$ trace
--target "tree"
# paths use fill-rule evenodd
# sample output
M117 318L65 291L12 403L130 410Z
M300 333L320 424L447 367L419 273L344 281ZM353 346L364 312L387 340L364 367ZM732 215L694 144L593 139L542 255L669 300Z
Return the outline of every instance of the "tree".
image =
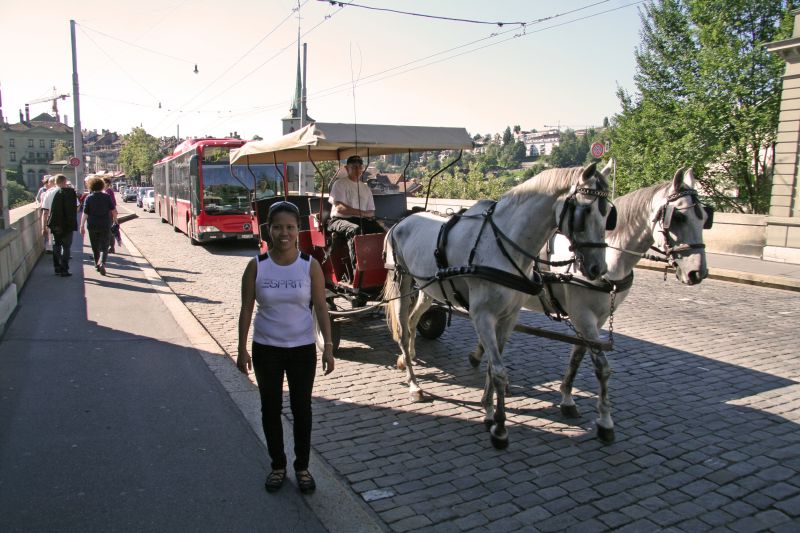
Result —
M7 184L8 204L11 209L33 202L35 198L33 194L25 189L26 188L17 182L9 180Z
M138 178L143 175L148 176L152 174L153 165L161 156L158 139L150 135L142 128L133 128L130 134L125 135L125 139L124 144L120 151L119 158L119 163L126 176Z
M58 140L54 142L52 161L64 161L68 159L71 154L69 149L66 143L62 140Z
M618 90L622 111L614 117L610 134L618 164L618 189L622 192L665 180L680 166L692 166L704 193L718 206L737 211L763 213L768 210L774 149L780 100L780 78L784 62L764 49L764 44L787 37L791 31L789 12L794 2L787 0L651 0L642 11L642 40L636 52L635 95Z
M513 141L513 137L511 129L508 125L504 132L502 138L502 144L503 146L507 146L509 144Z
M518 134L519 133L521 132L521 128L520 125L515 125L513 129L513 132Z

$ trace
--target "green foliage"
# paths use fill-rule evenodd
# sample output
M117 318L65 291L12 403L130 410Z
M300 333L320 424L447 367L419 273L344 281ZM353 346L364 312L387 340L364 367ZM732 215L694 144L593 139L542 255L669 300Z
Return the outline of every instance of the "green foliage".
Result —
M321 192L322 179L324 177L325 181L326 191L330 190L331 181L339 168L339 164L334 161L325 161L323 162L317 163L317 168L320 172L315 172L314 185L315 183L315 192Z
M149 134L142 128L133 128L130 134L125 135L125 142L120 151L119 158L119 163L127 176L137 178L143 175L151 175L154 163L160 158L159 144L157 139Z
M668 179L681 166L692 166L703 190L717 206L737 211L763 213L768 211L772 172L769 160L774 153L780 98L780 80L784 60L766 51L765 43L787 38L791 33L790 0L658 0L647 3L642 13L642 41L636 53L636 94L618 91L622 112L614 117L611 137L618 164L618 188L621 193Z
M35 198L34 194L30 192L23 186L16 181L9 180L7 182L7 191L9 208L14 208L31 203Z
M513 141L513 137L512 132L510 127L507 127L504 132L502 138L502 142L503 146L507 146L508 145Z
M604 140L593 129L589 129L584 136L578 137L573 130L568 129L560 134L559 145L554 147L549 157L549 161L552 166L558 168L563 168L575 166L582 166L591 162L593 159L590 152L592 142Z
M24 187L25 187L22 174L18 168L10 169L6 169L6 177L8 182L13 181Z

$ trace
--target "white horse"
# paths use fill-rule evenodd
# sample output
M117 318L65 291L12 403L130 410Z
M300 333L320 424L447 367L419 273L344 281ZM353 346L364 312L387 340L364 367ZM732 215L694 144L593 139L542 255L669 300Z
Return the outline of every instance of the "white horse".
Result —
M515 324L518 313L526 297L525 290L531 294L539 290L540 279L535 272L532 280L528 274L536 254L557 229L569 236L576 255L578 268L588 279L596 279L606 272L603 236L606 228L606 217L612 212L606 199L609 165L599 173L593 163L585 169L580 168L547 170L510 190L498 202L481 201L462 214L453 216L449 221L429 213L413 214L395 225L386 237L384 249L388 273L383 295L387 302L387 321L395 340L399 343L412 399L421 402L422 392L413 371L415 328L421 316L435 300L467 309L481 344L490 355L483 404L485 411L484 421L491 432L492 443L499 448L507 447L504 400L508 375L502 359L503 347ZM497 408L493 404L495 390L497 394Z
M649 250L655 250L676 269L676 275L681 282L690 285L699 283L708 275L702 233L703 229L711 227L714 211L701 205L695 190L695 179L691 169L685 170L677 171L671 181L634 191L616 200L618 223L616 229L607 233L606 262L609 270L604 280L582 284L546 283L545 290L537 296L528 298L523 307L530 310L567 315L580 337L592 341L599 341L601 329L609 317L612 302L611 289L616 286L614 305L617 310L628 294L633 280L633 269L642 257L649 256ZM611 371L604 353L599 350L592 350L591 355L599 385L597 430L599 439L604 442L613 442L615 435L608 394L608 382ZM569 365L560 389L562 396L561 413L568 418L576 418L580 416L572 395L573 381L588 347L576 344L572 349ZM565 256L563 239L549 255L549 260L557 261ZM470 357L470 363L477 367L482 357L483 351L480 345ZM554 269L565 273L567 268Z

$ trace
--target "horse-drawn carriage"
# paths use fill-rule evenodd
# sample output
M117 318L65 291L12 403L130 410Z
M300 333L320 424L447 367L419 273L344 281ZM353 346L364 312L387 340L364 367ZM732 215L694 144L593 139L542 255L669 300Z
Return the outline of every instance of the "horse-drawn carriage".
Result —
M461 150L473 148L472 140L464 128L452 128L324 123L313 123L274 141L253 141L232 152L230 159L233 170L243 179L248 179L247 166L271 164L282 174L282 188L272 197L254 197L253 204L259 226L260 247L265 252L268 247L267 211L272 204L279 201L289 201L299 208L301 216L299 243L301 250L316 258L322 267L326 281L327 297L332 323L334 349L338 348L341 334L340 323L350 317L372 311L383 303L381 297L386 277L383 254L384 233L360 235L354 238L355 261L351 261L345 237L327 228L331 205L328 200L326 177L319 172L318 163L326 161L342 161L353 155L360 155L368 165L371 158L392 154L405 155L408 159L397 189L373 191L376 218L387 230L409 213L406 198L407 184L406 172L412 153L448 150L459 151L458 157L451 165L461 158ZM290 162L312 164L321 179L322 189L319 193L301 194L289 192L287 166ZM437 338L446 326L446 310L440 306L434 306L420 320L417 329L426 338ZM318 343L323 341L318 331Z
M574 346L562 386L562 413L568 417L579 416L572 397L572 383L583 356L589 349L599 383L597 433L605 443L615 440L608 391L609 366L604 353L612 344L601 340L600 330L631 288L635 263L654 251L675 268L681 283L698 284L707 276L702 231L711 226L713 211L701 204L691 170L679 169L671 180L619 197L616 207L610 203L607 179L611 165L599 171L594 163L585 168L547 170L508 191L497 201L484 201L447 219L426 212L408 213L404 193L375 197L376 213L387 224L389 234L356 236L356 263L348 269L349 253L325 227L327 197L288 195L254 202L259 221L264 221L270 204L283 199L293 202L307 218L307 226L301 229L300 248L318 259L325 273L333 324L353 314L386 304L387 322L402 352L397 365L405 368L412 400L419 401L424 396L411 367L415 356L414 335L421 324L423 334L432 338L442 333L448 307L467 310L480 343L468 360L476 367L485 353L488 359L486 385L481 403L485 410L484 420L494 446L502 449L508 445L505 410L508 375L502 359L503 347L513 329L570 342ZM354 154L368 157L385 154L471 148L472 142L464 129L312 124L273 143L249 143L231 155L232 165L331 160L340 161ZM516 323L521 307L571 319L575 337L534 329ZM557 231L566 238L571 258L556 264L569 265L546 272L540 252ZM267 228L261 227L260 236L265 241Z

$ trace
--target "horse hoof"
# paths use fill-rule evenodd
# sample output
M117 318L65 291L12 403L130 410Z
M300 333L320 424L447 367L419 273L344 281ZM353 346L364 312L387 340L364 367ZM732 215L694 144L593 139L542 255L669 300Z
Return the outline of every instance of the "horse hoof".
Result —
M493 420L491 419L485 419L484 422L484 424L486 431L491 431L491 429L494 424Z
M417 391L415 391L410 393L410 397L411 401L415 403L419 403L423 401L423 394L421 390Z
M398 357L396 364L397 369L400 370L405 370L406 368L404 360L402 357Z
M498 436L492 431L490 434L490 439L492 444L495 449L502 450L507 448L509 443L507 433L502 436Z
M473 368L477 368L480 364L481 360L475 357L474 358L474 354L470 354L468 358L469 363Z
M608 428L598 425L597 426L597 435L599 440L605 444L612 444L615 440L615 433L614 428Z
M560 408L562 416L569 419L576 419L581 417L580 413L576 405L565 405L561 404Z

